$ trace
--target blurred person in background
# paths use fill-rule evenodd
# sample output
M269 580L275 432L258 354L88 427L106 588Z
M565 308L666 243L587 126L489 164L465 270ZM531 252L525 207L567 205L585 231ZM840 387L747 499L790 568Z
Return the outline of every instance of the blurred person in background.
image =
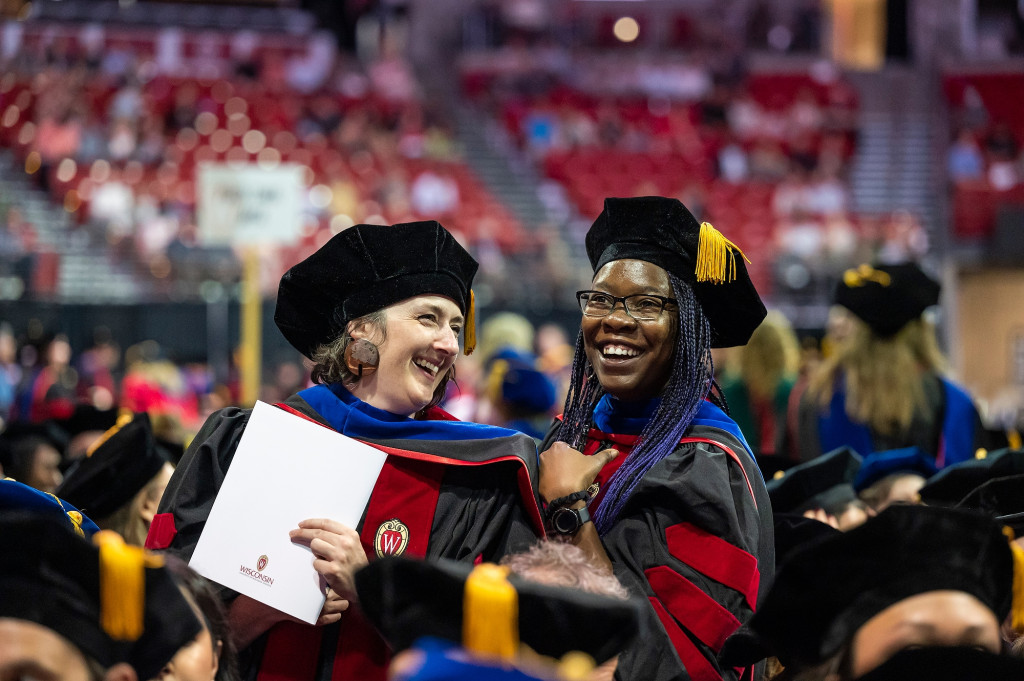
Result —
M798 343L789 321L778 311L769 311L765 319L753 333L747 344L734 351L736 368L725 373L719 383L731 415L746 437L755 455L775 455L796 458L795 446L786 424L787 407L791 390L795 382L799 353Z
M820 366L802 397L799 415L799 457L805 461L842 446L849 446L860 454L916 446L933 457L938 468L972 458L977 448L985 443L979 415L968 393L944 376L945 361L938 347L934 325L923 316L926 309L938 304L940 285L914 263L873 267L865 265L847 271L836 289L835 303L852 313L844 318L842 337L835 339L835 350Z
M699 224L678 200L654 197L608 198L586 237L587 252L594 271L592 290L578 292L582 316L569 396L562 416L553 425L542 447L539 490L552 532L583 548L595 562L609 566L632 594L649 604L643 612L645 634L620 655L618 673L620 679L739 678L741 670L716 666L712 661L726 637L751 615L758 600L758 584L770 583L774 565L771 504L753 457L738 427L718 405L722 402L713 392L711 348L743 345L766 314L736 246L708 223ZM703 615L710 610L723 613L712 622Z
M14 423L8 426L0 438L0 466L6 476L44 492L54 494L64 478L61 470L63 442L63 435L53 423L37 424Z
M157 443L148 414L122 415L115 426L105 432L69 470L57 490L57 494L85 511L101 528L115 531L130 545L143 546L158 505L174 470L168 453Z

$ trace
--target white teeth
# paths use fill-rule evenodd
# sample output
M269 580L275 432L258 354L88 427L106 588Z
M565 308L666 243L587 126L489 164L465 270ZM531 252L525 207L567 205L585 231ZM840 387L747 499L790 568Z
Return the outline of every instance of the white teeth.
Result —
M435 375L439 371L439 367L425 360L421 359L415 359L414 362L416 365L421 367L425 369L431 373Z
M602 348L602 354L606 356L618 356L633 357L637 356L641 353L634 349L623 346L615 345L608 345Z

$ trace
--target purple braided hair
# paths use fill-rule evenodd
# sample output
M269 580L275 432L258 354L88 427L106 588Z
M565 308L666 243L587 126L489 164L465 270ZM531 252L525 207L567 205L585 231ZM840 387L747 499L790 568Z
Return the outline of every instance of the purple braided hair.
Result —
M610 529L631 495L648 470L671 453L685 433L712 386L711 331L709 323L690 286L670 273L670 279L674 295L679 302L679 327L671 374L662 395L658 409L641 433L637 445L619 468L606 490L604 499L594 518L599 533L603 535ZM582 330L577 341L570 386L558 439L578 449L583 446L594 407L604 393L584 352Z

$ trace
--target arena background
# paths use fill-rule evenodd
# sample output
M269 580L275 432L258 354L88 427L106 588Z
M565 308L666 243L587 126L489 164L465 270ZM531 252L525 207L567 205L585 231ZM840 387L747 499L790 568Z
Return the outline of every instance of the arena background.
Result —
M65 333L75 358L102 347L117 347L113 369L123 372L129 357L162 358L208 376L209 385L240 383L241 402L300 359L271 324L276 283L284 270L350 224L436 218L456 233L482 264L476 290L483 320L500 311L517 311L538 326L553 323L572 339L579 324L573 294L591 278L581 239L605 197L659 194L677 197L740 244L762 296L814 344L826 328L830 293L844 270L862 263L919 259L945 285L939 323L954 374L979 398L992 427L1020 428L1024 385L1024 5L1010 0L482 0L186 2L78 0L0 2L0 321L20 354L0 360L28 368L45 339Z

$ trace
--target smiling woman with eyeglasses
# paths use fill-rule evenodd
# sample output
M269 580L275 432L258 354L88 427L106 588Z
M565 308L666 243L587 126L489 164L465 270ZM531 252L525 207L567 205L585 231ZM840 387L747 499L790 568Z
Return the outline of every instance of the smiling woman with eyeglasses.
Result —
M700 224L678 200L658 197L609 199L586 237L587 252L595 271L592 288L576 293L582 316L569 393L563 413L542 445L539 489L551 532L568 537L600 563L607 564L634 595L649 603L643 635L621 655L616 679L737 679L741 670L720 668L715 658L724 640L752 615L762 584L770 583L775 565L770 503L762 479L743 436L713 392L711 348L744 345L766 312L747 274L740 251L708 223Z

